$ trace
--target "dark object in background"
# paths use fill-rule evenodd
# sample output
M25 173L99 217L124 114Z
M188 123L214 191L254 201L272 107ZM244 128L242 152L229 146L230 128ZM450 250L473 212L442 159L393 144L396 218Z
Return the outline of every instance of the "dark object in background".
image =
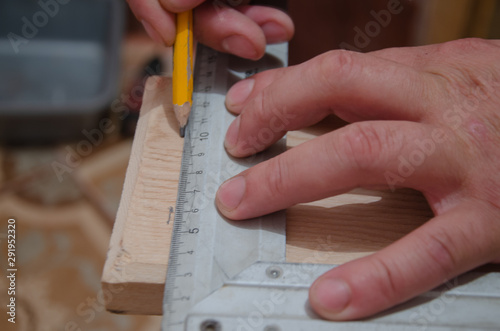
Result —
M145 84L148 78L155 75L161 75L163 66L159 57L155 57L148 63L140 73L128 92L128 96L127 100L133 100L133 103L127 104L128 108L121 119L122 119L121 128L121 134L125 137L130 137L134 136L141 109L145 88ZM138 96L136 90L141 91L140 96Z
M420 2L409 0L390 1L386 0L350 0L318 1L288 0L289 13L295 23L296 33L290 44L290 65L299 64L330 50L344 48L364 52L368 52L384 48L410 46L414 44L414 35L418 17ZM390 22L380 24L380 18L374 17L374 13L379 13L383 11L387 11L387 7L393 3L398 5L398 14L393 14L385 18ZM366 33L367 27L376 30ZM352 47L346 47L342 45L349 45Z
M276 7L285 10L287 9L287 0L252 0L251 3L253 5L262 5Z
M98 122L113 99L118 89L119 60L124 21L124 4L122 0L1 0L0 5L0 140L4 142L23 143L41 143L83 138L83 131L98 127Z

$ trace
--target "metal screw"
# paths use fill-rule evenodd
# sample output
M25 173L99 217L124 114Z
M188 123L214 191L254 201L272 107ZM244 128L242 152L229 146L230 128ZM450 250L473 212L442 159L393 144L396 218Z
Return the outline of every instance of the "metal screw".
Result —
M219 322L215 320L205 320L202 324L201 322L200 329L202 331L221 331L221 326Z
M281 268L276 266L270 266L272 267L268 267L266 271L266 275L271 278L276 279L280 277L281 276L283 272Z

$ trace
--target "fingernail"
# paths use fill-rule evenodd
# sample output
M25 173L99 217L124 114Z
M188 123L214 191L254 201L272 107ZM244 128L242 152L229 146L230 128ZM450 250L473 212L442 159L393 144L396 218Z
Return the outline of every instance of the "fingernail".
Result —
M230 151L231 150L237 145L239 132L240 124L240 116L238 116L230 125L226 133L224 145L226 149Z
M261 28L265 34L267 43L276 43L288 41L288 34L287 32L281 25L274 22L267 22L261 26Z
M146 21L144 20L141 21L141 22L145 30L150 37L152 39L157 43L161 44L165 44L162 38L155 28Z
M242 175L228 180L222 184L218 191L217 196L218 201L223 208L230 211L236 209L240 204L245 192L246 186L245 179Z
M257 52L255 48L251 42L246 38L240 35L235 35L228 37L222 41L222 45L223 49L227 52L241 57L248 58L256 58Z
M324 311L331 313L340 313L346 308L349 303L351 299L351 291L348 285L345 281L338 279L327 278L323 279L319 279L315 285L314 283L314 291L315 301L319 306L318 308Z
M253 89L255 83L254 79L246 79L237 83L230 88L226 95L226 107L230 110L243 104L248 98Z
M189 9L189 4L186 4L186 1L184 0L170 0L165 3L166 6L168 6L166 9L173 12L179 13L185 11ZM187 1L188 3L189 3L189 1Z

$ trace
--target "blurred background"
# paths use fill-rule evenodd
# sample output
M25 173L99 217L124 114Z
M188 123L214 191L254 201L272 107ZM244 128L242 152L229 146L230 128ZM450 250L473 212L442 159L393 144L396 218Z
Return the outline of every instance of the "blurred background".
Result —
M99 295L100 279L115 216L118 207L146 77L170 71L169 49L153 44L122 0L2 0L0 4L0 189L0 330L159 330L161 317L117 315L104 311L104 299ZM500 38L500 0L316 0L312 1L288 0L288 10L296 24L297 34L290 44L290 64L297 64L330 49L344 48L364 52L388 47L422 45L467 37ZM16 219L16 291L17 313L15 326L7 321L6 307L9 283L7 278L8 260L7 232L9 219ZM387 18L378 14L396 3L399 12Z

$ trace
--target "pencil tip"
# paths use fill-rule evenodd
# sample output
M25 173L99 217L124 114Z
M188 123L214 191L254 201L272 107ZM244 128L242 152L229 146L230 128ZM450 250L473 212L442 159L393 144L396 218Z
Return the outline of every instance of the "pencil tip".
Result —
M180 126L180 137L184 138L185 134L186 126L182 126L181 128Z

